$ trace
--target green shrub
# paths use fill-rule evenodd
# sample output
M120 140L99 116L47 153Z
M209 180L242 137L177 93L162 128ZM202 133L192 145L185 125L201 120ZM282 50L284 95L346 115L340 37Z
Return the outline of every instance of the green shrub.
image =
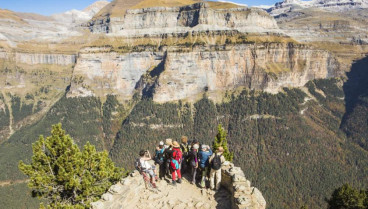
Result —
M107 151L101 152L97 152L94 146L87 142L82 151L74 142L73 139L63 131L60 124L52 126L51 136L44 138L42 135L33 145L33 152L32 161L30 165L25 164L22 160L19 164L19 169L30 178L29 186L35 196L43 198L46 200L48 208L84 208L86 209L92 206L89 204L99 199L102 194L106 192L108 188L122 177L122 172L119 168L115 167L114 163L109 159Z

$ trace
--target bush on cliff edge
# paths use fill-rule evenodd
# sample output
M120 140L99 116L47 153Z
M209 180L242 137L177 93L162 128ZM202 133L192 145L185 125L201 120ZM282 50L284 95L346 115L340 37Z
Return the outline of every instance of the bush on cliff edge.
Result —
M81 151L69 135L66 135L60 124L52 126L51 136L45 139L42 135L32 146L33 152L32 161L29 166L22 161L19 162L19 169L30 178L28 186L31 188L33 196L43 198L47 204L46 208L90 208L90 203L98 200L107 189L121 178L122 174L122 170L115 166L111 159L109 159L107 151L97 152L94 146L88 143L84 147ZM40 208L45 208L42 203Z

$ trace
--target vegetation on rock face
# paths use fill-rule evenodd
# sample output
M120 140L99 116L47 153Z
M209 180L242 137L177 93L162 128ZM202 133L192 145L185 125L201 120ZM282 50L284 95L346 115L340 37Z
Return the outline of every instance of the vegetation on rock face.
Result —
M362 148L368 151L368 124L367 120L368 116L368 73L367 69L368 63L368 57L365 58L354 63L350 72L347 73L348 79L344 86L345 97L346 107L346 112L343 119L342 124L342 128L346 133L350 140L351 140L358 144Z
M89 141L93 145L100 151L103 150L103 137L101 120L101 102L97 99L93 97L77 98L70 98L62 97L39 122L24 127L16 132L4 143L0 147L0 171L0 181L25 179L26 177L20 172L16 166L20 160L30 163L28 159L30 159L32 155L32 145L38 138L39 135L47 135L51 130L50 124L62 123L64 128L74 139L75 143L79 145L80 148Z
M19 169L30 178L29 186L32 190L33 195L45 199L47 203L47 208L90 208L90 203L97 200L107 189L121 178L122 174L121 170L117 168L108 156L108 152L97 152L94 146L89 143L85 145L83 150L80 150L71 137L63 131L60 124L53 126L51 135L45 139L42 135L33 145L33 152L32 161L30 165L25 164L22 160L19 164Z
M332 196L328 201L329 205L329 209L364 209L368 208L368 189L367 191L361 190L360 191L356 189L351 187L349 184L346 184L341 187L337 189L333 192Z
M0 131L8 127L10 123L9 110L7 106L3 95L0 92ZM1 139L0 142L2 141Z
M227 135L221 124L219 125L218 126L218 132L215 138L213 145L213 150L216 151L217 151L219 147L223 147L224 151L223 155L227 161L233 162L233 153L230 152L228 148L227 141L226 137Z

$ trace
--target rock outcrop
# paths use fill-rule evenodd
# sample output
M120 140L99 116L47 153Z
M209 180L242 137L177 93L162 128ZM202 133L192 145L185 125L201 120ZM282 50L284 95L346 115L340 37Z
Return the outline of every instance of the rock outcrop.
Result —
M10 50L6 50L2 48L0 48L0 59L8 60L17 63L21 64L34 65L44 64L51 65L60 65L62 66L73 65L75 64L77 59L77 55L69 54L63 54L41 53L29 53L17 52L13 52Z
M27 64L32 65L40 64L61 65L71 65L75 64L76 60L76 55L56 54L39 54L21 53L17 53L19 52L15 53L15 61L19 63Z
M222 181L221 183L223 188L216 193L207 189L202 189L190 184L186 179L175 187L168 185L166 181L160 181L158 190L146 189L144 182L140 174L136 171L134 172L117 184L112 186L107 193L102 196L102 200L92 203L92 209L109 209L132 208L173 208L177 209L204 208L218 208L223 209L227 208L238 209L266 209L266 202L260 191L256 187L251 187L250 183L245 177L244 173L239 167L235 167L232 163L227 163L222 169Z
M276 93L284 87L297 87L304 86L309 80L323 78L327 78L335 76L338 67L333 57L326 51L314 49L305 45L276 43L252 44L248 44L213 46L198 46L188 51L171 47L155 52L151 51L133 52L122 54L114 52L92 52L81 53L74 70L74 77L69 96L84 96L83 92L88 92L85 96L90 96L92 91L94 95L101 96L111 93L118 95L125 99L130 99L136 91L140 91L153 97L154 101L161 103L186 99L194 100L200 94L206 91L211 92L225 91L240 87Z
M230 30L234 29L243 32L264 32L277 31L278 27L274 19L265 12L259 9L242 7L227 8L215 7L211 5L214 3L205 2L179 7L159 7L136 9L128 9L123 17L108 17L98 18L91 21L88 26L92 32L99 33L112 33L120 36L143 35L150 34L148 35L171 33L181 33L193 30L197 31L216 30Z

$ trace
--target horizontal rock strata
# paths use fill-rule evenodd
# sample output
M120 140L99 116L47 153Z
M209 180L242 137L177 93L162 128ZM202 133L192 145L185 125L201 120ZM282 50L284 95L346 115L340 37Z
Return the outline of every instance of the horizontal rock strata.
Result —
M88 26L92 32L99 33L110 33L128 36L132 34L138 35L151 34L149 35L157 34L183 32L193 29L201 31L210 30L215 30L224 29L222 30L236 29L240 31L253 32L262 32L266 31L277 30L278 28L275 20L265 12L259 9L249 8L244 7L225 9L217 8L213 8L207 3L195 3L197 4L179 7L159 7L127 10L124 17L118 17L92 20Z
M230 90L240 87L267 91L273 93L279 92L283 87L300 87L305 85L309 80L332 77L336 73L337 65L334 59L328 52L311 48L304 45L290 44L275 44L250 44L228 45L212 47L208 46L198 46L189 51L173 49L168 48L164 51L152 52L148 51L119 54L114 52L107 52L81 53L74 71L74 77L69 96L89 96L94 95L103 96L110 93L116 94L125 99L130 99L135 92L143 90L143 94L148 92L155 102L167 102L185 99L194 99L197 95L206 91L213 92Z

